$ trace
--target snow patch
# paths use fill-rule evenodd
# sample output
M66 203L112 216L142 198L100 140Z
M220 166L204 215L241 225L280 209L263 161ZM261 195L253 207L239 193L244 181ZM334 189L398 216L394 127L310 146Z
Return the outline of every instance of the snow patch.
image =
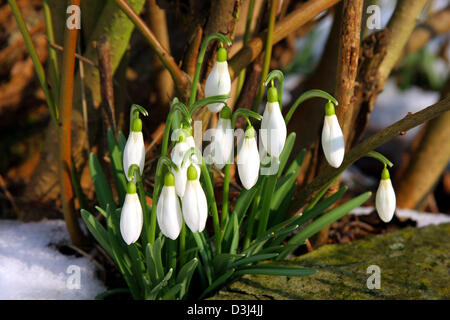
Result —
M66 256L59 252L55 245L59 243L70 243L69 236L66 230L64 220L46 220L38 222L25 223L13 220L0 220L0 299L30 300L41 299L71 300L80 299L92 299L98 294L106 290L104 284L97 278L95 264L85 257ZM75 275L79 273L79 288L74 280Z
M450 222L450 216L442 213L438 213L420 212L414 210L408 209L396 209L395 215L400 218L408 218L417 222L417 227L423 227L429 225L437 225L442 223L446 223ZM373 207L359 207L350 212L351 214L358 215L368 215L376 209Z

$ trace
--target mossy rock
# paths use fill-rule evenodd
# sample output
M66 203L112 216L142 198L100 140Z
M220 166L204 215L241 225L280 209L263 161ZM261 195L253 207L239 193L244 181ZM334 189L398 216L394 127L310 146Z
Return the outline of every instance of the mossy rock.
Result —
M347 244L329 245L297 258L288 260L286 264L313 268L317 270L315 274L303 277L292 277L248 275L233 283L225 290L220 291L213 299L344 299L450 299L450 224L442 224L437 226L433 225L417 229L409 227L390 234L368 237L364 239ZM368 267L373 265L378 266L380 270L380 288L368 289L368 282L374 284L369 278L374 276L373 271L368 273Z

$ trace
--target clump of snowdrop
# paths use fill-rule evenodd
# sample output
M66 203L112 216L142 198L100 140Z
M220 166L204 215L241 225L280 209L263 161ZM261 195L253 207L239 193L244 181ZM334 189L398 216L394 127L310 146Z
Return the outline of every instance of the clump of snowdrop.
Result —
M135 242L139 239L141 232L143 224L143 213L140 201L136 191L136 185L130 181L127 187L127 192L124 203L122 207L120 219L120 230L123 240L129 245Z
M257 145L255 134L255 130L250 124L246 130L240 149L237 156L237 164L239 177L243 185L247 190L252 188L256 183L258 179L260 166L260 158L258 150Z
M185 190L184 195L182 199L182 210L184 219L187 225L191 231L195 233L203 231L205 227L208 213L208 206L206 196L200 184L196 168L191 164L187 171L187 181Z
M344 137L336 115L334 106L332 102L328 101L325 107L325 116L321 139L323 151L326 159L331 166L337 168L342 164L344 158L345 150L345 146Z
M277 91L275 87L271 86L268 90L267 94L268 98L262 120L261 125L261 140L264 148L270 155L278 158L282 152L286 139L287 131L286 124L281 112L281 108L279 104Z
M212 69L207 78L205 85L205 98L213 96L230 94L231 86L231 80L230 75L228 70L227 57L227 52L225 48L222 47L218 49L216 61ZM208 105L208 109L212 112L220 112L225 105L224 103L213 103Z
M145 160L145 148L143 136L142 131L142 120L137 116L132 122L131 130L128 137L124 150L123 155L123 166L126 177L130 182L129 170L130 166L134 164L138 165L141 176L144 168ZM136 179L133 180L136 182Z
M381 179L379 185L376 195L376 208L380 219L386 223L390 221L393 218L396 207L396 198L395 194L387 167L385 166L383 170L381 175Z
M165 175L164 184L159 198L157 204L157 218L158 224L162 233L167 237L173 240L177 239L182 227L182 213L178 198L176 193L175 186L175 176L170 172Z

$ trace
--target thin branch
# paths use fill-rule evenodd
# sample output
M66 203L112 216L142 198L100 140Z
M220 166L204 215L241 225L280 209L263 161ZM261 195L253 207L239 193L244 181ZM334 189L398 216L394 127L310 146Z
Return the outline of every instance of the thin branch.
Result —
M450 110L450 96L449 96L435 104L428 107L414 114L409 114L403 119L380 131L363 141L346 153L343 163L339 168L335 168L328 166L309 184L305 188L301 190L296 198L291 206L297 210L307 203L314 194L323 187L334 177L341 173L353 163L364 156L370 151L375 149L397 136L401 135L405 132L419 125L437 117Z
M313 19L321 12L328 9L340 1L341 0L317 0L306 2L297 9L293 11L282 20L275 24L273 40L273 44L277 43L293 32ZM231 77L233 78L237 75L257 57L261 52L263 50L267 31L264 31L249 41L247 45L237 52L229 62L229 69Z
M116 3L120 8L133 22L148 42L166 68L168 69L174 81L177 88L181 91L186 90L190 82L186 73L181 70L176 63L174 59L161 44L153 33L145 23L136 13L129 5L125 0L115 0Z
M78 32L77 28L70 29L66 27L64 33L64 46L62 66L60 82L60 91L59 103L60 109L59 146L60 178L62 203L65 222L72 241L76 246L85 245L85 238L78 223L77 216L74 211L74 193L71 182L71 171L72 167L71 148L71 126L75 62L75 55L77 44L77 36ZM80 0L70 0L68 4L80 6Z
M99 67L91 60L77 53L75 53L75 56L77 59L89 64L97 68ZM49 42L49 45L50 47L60 51L63 51L64 49L63 47L55 43Z
M403 52L403 57L413 53L417 51L421 48L432 38L438 35L443 34L450 32L450 7L449 7L435 13L427 19L427 21L419 25L415 28L408 41Z

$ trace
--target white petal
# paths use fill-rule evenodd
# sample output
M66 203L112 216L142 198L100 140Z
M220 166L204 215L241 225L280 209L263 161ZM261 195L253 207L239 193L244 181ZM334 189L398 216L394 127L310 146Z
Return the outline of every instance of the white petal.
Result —
M199 232L203 231L206 223L207 217L207 202L206 197L202 188L198 180L189 180L187 183L184 198L183 196L182 202L183 216L186 224L192 232Z
M145 147L142 132L135 132L131 131L129 135L124 149L123 158L123 166L125 174L128 180L131 180L128 176L128 172L130 165L134 164L138 165L140 169L140 174L142 175L144 167L145 161Z
M157 216L158 224L160 228L162 233L167 237L173 240L177 238L181 230L182 226L182 221L181 210L179 202L176 194L175 187L171 186L164 186L157 204Z
M271 156L279 157L283 149L286 140L287 130L285 122L281 112L280 107L278 102L267 102L263 117L261 124L261 137L262 143L264 147L268 152Z
M143 221L142 207L139 201L138 195L136 193L132 194L127 194L121 211L120 222L120 228L121 234L125 242L129 245L132 243L136 242L139 238L142 229Z
M173 149L171 155L171 159L177 166L179 170L178 171L172 170L173 175L174 173L175 181L175 186L178 197L183 197L186 185L187 177L187 169L191 163L188 159L183 166L181 166L182 162L187 151L191 148L190 143L186 142L178 142ZM197 178L200 178L201 171L198 165L194 164L194 166L197 170Z
M245 138L238 153L237 163L239 176L242 183L245 188L248 189L252 188L256 183L258 179L260 165L260 161L259 154L257 146L256 140L253 136L253 138Z
M210 73L207 78L205 85L205 97L209 97L211 96L229 94L231 89L231 80L230 75L228 69L228 65L226 61L222 62L218 62L216 61ZM222 103L214 103L208 105L208 109L212 112L219 112L225 104Z
M390 179L381 179L376 195L376 207L378 214L382 221L386 222L386 223L390 221L393 217L396 207L396 198L392 183Z
M217 168L221 169L228 163L232 156L234 139L233 131L231 128L231 120L227 119L219 118L217 126L214 132L212 146L213 157L213 161Z
M322 145L323 151L328 162L331 166L337 168L341 165L344 158L345 150L345 146L343 134L338 121L336 115L330 116L325 116L324 124L322 132Z

